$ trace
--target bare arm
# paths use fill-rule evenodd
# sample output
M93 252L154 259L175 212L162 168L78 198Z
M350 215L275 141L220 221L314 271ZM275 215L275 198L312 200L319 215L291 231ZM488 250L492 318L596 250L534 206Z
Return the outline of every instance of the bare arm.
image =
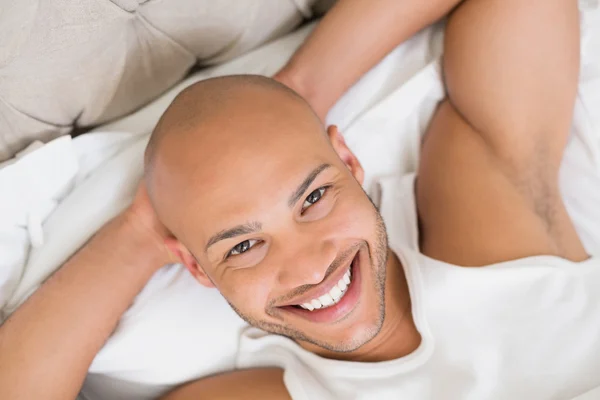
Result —
M324 119L329 109L350 86L398 45L406 40L418 31L441 18L460 2L459 0L338 0L286 66L274 77L294 89L308 101L321 119Z
M422 226L422 251L427 255L460 265L478 266L535 255L554 255L577 261L588 258L563 204L558 183L558 172L569 133L577 89L579 66L579 28L577 0L466 0L450 15L446 29L444 56L444 71L449 100L442 103L432 121L423 145L417 192L417 199Z
M77 396L92 360L116 326L119 319L155 271L171 259L165 249L158 228L150 216L138 204L105 225L88 244L66 263L0 327L0 399L72 399Z
M276 368L262 368L236 371L201 379L192 383L185 385L162 398L161 400L246 400L260 399L263 400L290 400L291 398L285 387L283 380L283 371Z
M548 157L554 172L558 169L571 125L579 72L579 25L578 2L574 0L484 0L477 2L467 1L450 17L445 38L444 69L449 98L458 111L501 157L519 158L529 163L539 150L542 144L547 145Z

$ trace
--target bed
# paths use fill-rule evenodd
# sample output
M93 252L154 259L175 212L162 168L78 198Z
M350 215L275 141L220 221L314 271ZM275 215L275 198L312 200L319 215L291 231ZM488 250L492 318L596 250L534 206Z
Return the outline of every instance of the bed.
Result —
M313 28L314 23L226 63L201 70L135 113L99 127L90 133L76 137L62 136L44 145L36 141L19 155L0 165L0 188L4 189L0 201L0 315L2 322L57 268L109 219L128 205L141 176L143 151L150 133L161 114L178 92L195 81L214 76L243 73L272 75L282 66ZM235 368L238 336L246 325L229 307L216 291L199 286L181 265L170 265L157 272L123 317L114 333L94 360L81 395L81 399L150 399L183 382ZM406 173L416 170L421 137L438 102L444 95L439 60L442 50L443 22L422 31L392 52L344 95L327 116L327 122L337 125L365 168L365 189L376 200L375 183L381 177ZM583 14L582 66L579 91L571 135L561 172L561 187L566 204L589 254L600 255L600 163L600 11L591 3ZM584 199L579 193L586 187Z

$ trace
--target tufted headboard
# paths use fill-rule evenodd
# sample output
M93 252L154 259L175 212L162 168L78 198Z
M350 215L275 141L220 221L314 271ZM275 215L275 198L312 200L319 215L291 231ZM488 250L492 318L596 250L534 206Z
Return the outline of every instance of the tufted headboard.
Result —
M292 30L311 14L315 0L6 0L0 0L0 161L7 159L35 140L47 141L63 134L103 123L129 113L155 98L183 78L192 67L222 62Z

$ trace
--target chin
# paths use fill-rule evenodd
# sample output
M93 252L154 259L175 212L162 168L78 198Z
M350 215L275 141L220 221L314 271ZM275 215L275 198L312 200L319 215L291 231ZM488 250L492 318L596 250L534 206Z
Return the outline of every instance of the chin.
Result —
M301 338L297 338L323 349L338 353L347 353L355 351L372 340L380 331L383 322L378 318L365 318L349 324L342 323L337 329L328 328L325 335L323 331L306 333Z
M365 322L361 323L354 327L346 330L343 338L338 342L340 347L344 348L343 352L350 352L358 349L372 340L378 334L381 329L381 325L380 321L373 321L369 323Z

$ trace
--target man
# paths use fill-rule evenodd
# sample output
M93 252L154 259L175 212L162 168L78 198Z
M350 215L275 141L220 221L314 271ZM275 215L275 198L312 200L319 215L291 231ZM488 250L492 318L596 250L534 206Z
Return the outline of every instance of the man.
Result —
M440 104L423 142L418 178L408 177L401 182L383 182L382 210L390 238L389 248L381 216L361 189L362 169L334 126L328 129L329 143L318 120L300 98L262 78L230 77L201 82L181 94L159 122L148 150L147 186L157 214L176 238L168 245L203 285L216 287L248 324L279 336L252 331L242 340L240 367L279 365L286 370L286 388L294 398L570 398L600 384L600 376L591 376L600 366L600 262L587 254L566 211L558 187L558 173L571 122L579 68L578 11L574 1L471 1L465 2L451 14L446 30L444 68L448 98ZM582 303L563 298L567 287L575 287ZM565 339L569 343L587 342L582 348L561 345ZM332 361L387 362L381 365Z
M202 284L216 287L243 318L263 331L249 330L242 340L239 367L283 367L284 377L275 369L245 371L199 381L172 393L169 399L227 396L252 398L258 389L262 398L328 399L333 398L454 398L458 399L571 398L600 386L600 262L586 253L567 214L558 189L558 172L571 121L579 66L577 3L564 0L467 0L451 13L446 30L444 63L447 97L439 106L424 138L418 175L382 183L381 215L361 189L362 169L334 126L324 135L319 119L299 97L273 82L257 77L229 77L202 82L180 94L159 122L147 152L147 188L157 215L172 234L166 235L150 215L143 188L135 205L90 244L99 248L112 232L130 246L135 236L153 265L170 257L150 244L163 241ZM19 339L52 357L48 343L65 341L48 317L35 325L47 331L47 342L41 342L23 323L41 308L53 309L68 293L57 293L61 276L84 280L103 279L129 293L140 289L147 276L123 267L134 255L115 255L114 266L102 274L90 267L67 276L90 250L78 254L9 321L12 325L2 336L6 349ZM82 322L101 327L86 343L84 355L63 355L58 359L82 377L89 362L127 304L123 295L101 314ZM63 375L40 379L40 385L56 397L72 393L74 385ZM21 363L12 380L24 379L25 366L36 368L33 357L21 347L8 354ZM71 308L95 304L91 295ZM122 268L134 284L124 284ZM118 224L134 228L115 229Z

